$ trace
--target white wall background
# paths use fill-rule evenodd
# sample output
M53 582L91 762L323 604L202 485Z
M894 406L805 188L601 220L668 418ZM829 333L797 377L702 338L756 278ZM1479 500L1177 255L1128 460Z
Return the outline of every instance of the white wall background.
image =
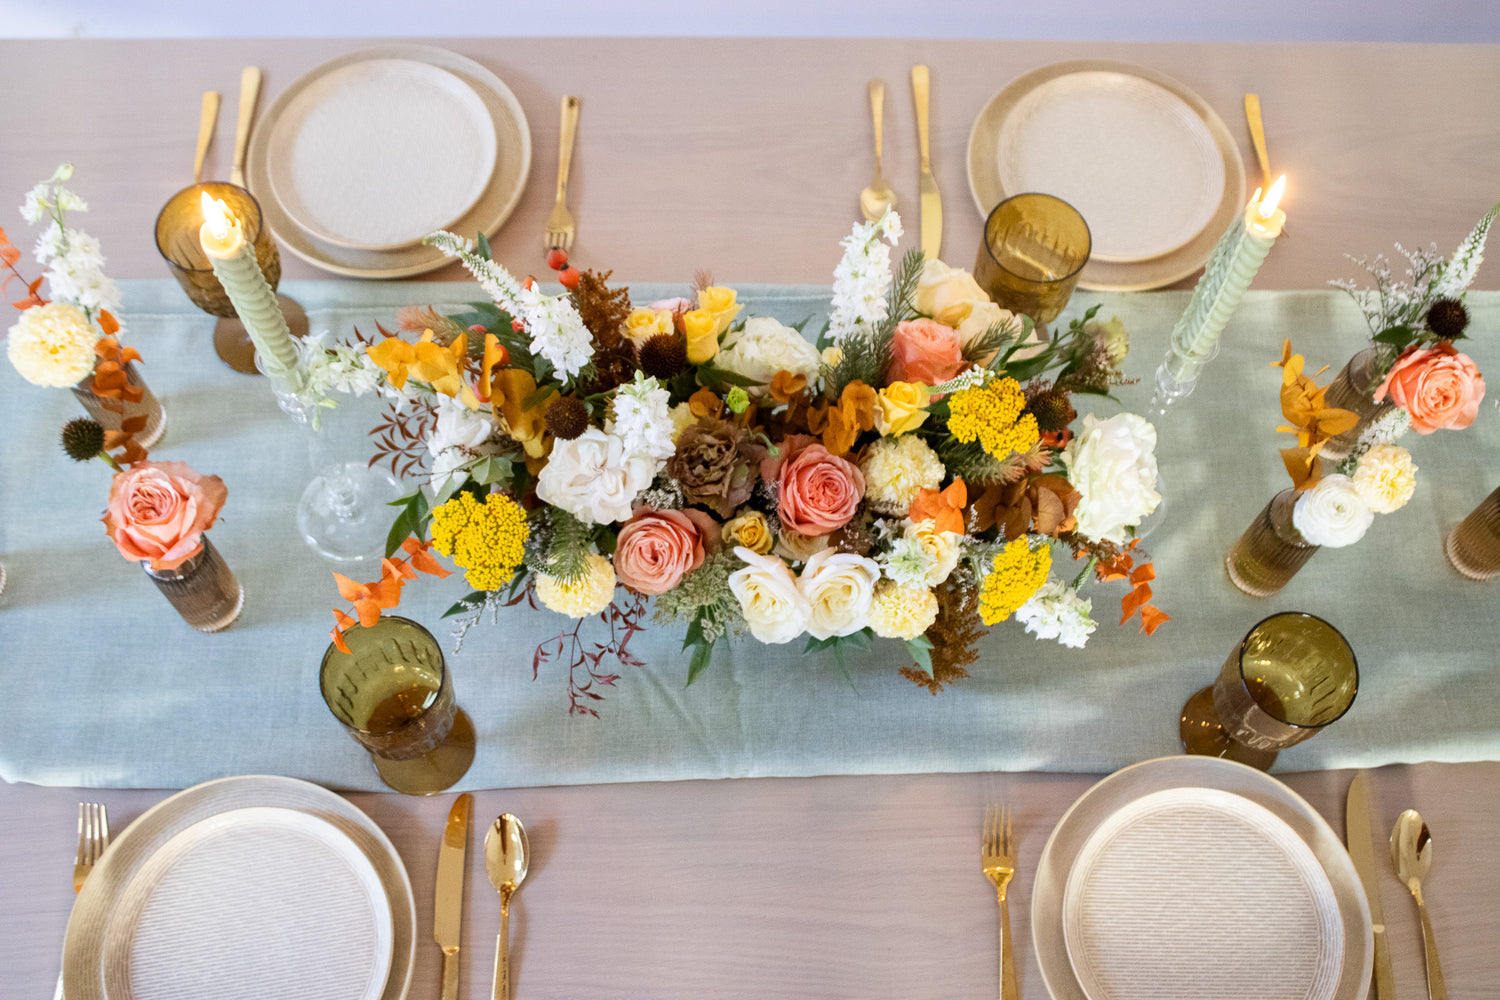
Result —
M337 36L768 36L1112 39L1117 40L1206 41L1500 42L1500 0L1264 0L1254 3L1207 0L627 0L366 0L358 3L317 0L0 0L0 37L98 37L103 38Z

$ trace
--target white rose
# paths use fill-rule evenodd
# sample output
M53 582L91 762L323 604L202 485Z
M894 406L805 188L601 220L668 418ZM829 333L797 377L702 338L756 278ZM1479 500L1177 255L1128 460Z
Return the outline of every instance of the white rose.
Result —
M807 631L819 640L856 633L867 626L876 583L880 576L880 567L872 560L856 554L826 549L809 557L796 584L811 609Z
M748 320L740 331L729 335L715 362L718 366L746 377L763 386L769 384L777 372L783 370L806 377L810 384L816 379L821 361L819 351L796 330L770 318L756 317Z
M828 535L812 536L802 534L783 527L782 531L777 536L773 551L775 555L792 562L802 563L815 553L828 548L831 543Z
M1298 497L1293 510L1293 526L1310 544L1328 547L1342 547L1360 541L1373 520L1373 513L1352 480L1341 474L1329 474Z
M1082 496L1076 510L1077 530L1089 539L1123 544L1128 541L1127 529L1136 526L1157 507L1161 499L1156 489L1157 464L1154 452L1157 435L1153 425L1138 415L1122 413L1101 422L1091 415L1083 417L1083 429L1068 446L1063 457L1072 484Z
M902 536L919 544L927 562L925 581L929 586L937 586L945 582L957 566L962 550L962 534L938 530L935 518L914 523L908 519Z
M657 463L648 455L627 453L621 440L596 428L590 428L576 439L556 441L547 463L539 475L536 490L538 497L546 503L562 508L586 523L603 524L628 520L633 499L653 481Z
M740 604L742 612L753 636L764 644L779 644L787 642L799 635L807 625L811 610L786 564L778 558L761 555L739 545L734 551L748 565L728 576L728 586Z

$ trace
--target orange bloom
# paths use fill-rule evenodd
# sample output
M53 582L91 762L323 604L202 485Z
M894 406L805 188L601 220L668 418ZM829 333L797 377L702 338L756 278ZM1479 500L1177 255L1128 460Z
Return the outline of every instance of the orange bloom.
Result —
M936 530L962 534L964 530L963 510L967 502L967 491L963 480L959 477L945 490L919 489L911 504L909 516L912 521L918 523L930 520L936 521Z

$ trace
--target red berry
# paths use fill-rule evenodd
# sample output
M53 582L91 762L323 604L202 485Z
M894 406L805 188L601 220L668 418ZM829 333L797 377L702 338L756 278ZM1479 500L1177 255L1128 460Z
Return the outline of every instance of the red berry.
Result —
M511 325L514 332L521 333L525 331L525 325L521 319L513 319Z
M560 271L568 266L568 256L565 250L555 248L548 251L546 259L547 264L553 271Z
M570 290L576 289L579 283L581 276L579 271L572 266L568 266L559 273L558 279L563 286Z
M530 290L535 287L536 281L535 276L529 276L521 283L526 290Z

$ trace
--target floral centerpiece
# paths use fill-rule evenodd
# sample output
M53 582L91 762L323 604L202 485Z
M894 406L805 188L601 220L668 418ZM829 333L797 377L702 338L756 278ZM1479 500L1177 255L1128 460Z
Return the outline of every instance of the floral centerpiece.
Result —
M462 261L493 299L455 317L411 307L400 316L405 336L382 330L366 350L392 399L376 457L403 471L430 470L430 484L402 502L380 581L336 580L352 610L336 612L335 643L356 619L370 625L419 572L446 574L434 551L462 569L475 592L453 607L459 640L480 617L525 600L576 621L537 649L534 665L571 657L572 710L588 712L616 662L637 663L627 647L653 601L655 621L684 627L689 683L711 664L713 648L741 632L772 645L803 639L808 650L830 649L847 671L846 651L876 638L905 642L911 660L903 674L934 692L967 675L985 628L1015 617L1034 635L1081 647L1096 625L1083 586L1090 578L1127 580L1122 615L1151 633L1168 617L1150 604L1152 569L1136 548L1135 528L1158 504L1153 426L1134 414L1076 420L1075 399L1119 386L1128 337L1119 321L1097 322L1093 309L1050 342L1038 341L1031 322L993 304L969 274L911 252L893 272L890 254L902 231L890 212L880 222L855 225L837 267L828 323L814 345L800 326L746 313L735 291L700 275L691 296L638 306L604 274L572 268L559 250L548 256L568 293L552 297L490 260L487 246L439 232L426 241ZM598 616L608 628L607 640L587 643L578 626ZM1055 572L1054 551L1085 560L1079 572Z
M0 280L0 294L15 280L23 285L27 294L11 303L22 312L19 321L10 327L5 350L12 365L27 381L40 386L73 387L87 410L120 439L138 434L145 447L155 442L165 428L162 409L131 365L141 357L133 348L120 345L119 289L103 272L104 259L97 239L67 224L68 213L87 211L86 202L63 185L74 175L71 164L63 164L46 180L29 191L19 211L28 223L44 223L35 245L34 256L44 271L29 283L16 266L23 255L0 228L0 264L7 272ZM39 293L45 280L51 299L43 299Z

